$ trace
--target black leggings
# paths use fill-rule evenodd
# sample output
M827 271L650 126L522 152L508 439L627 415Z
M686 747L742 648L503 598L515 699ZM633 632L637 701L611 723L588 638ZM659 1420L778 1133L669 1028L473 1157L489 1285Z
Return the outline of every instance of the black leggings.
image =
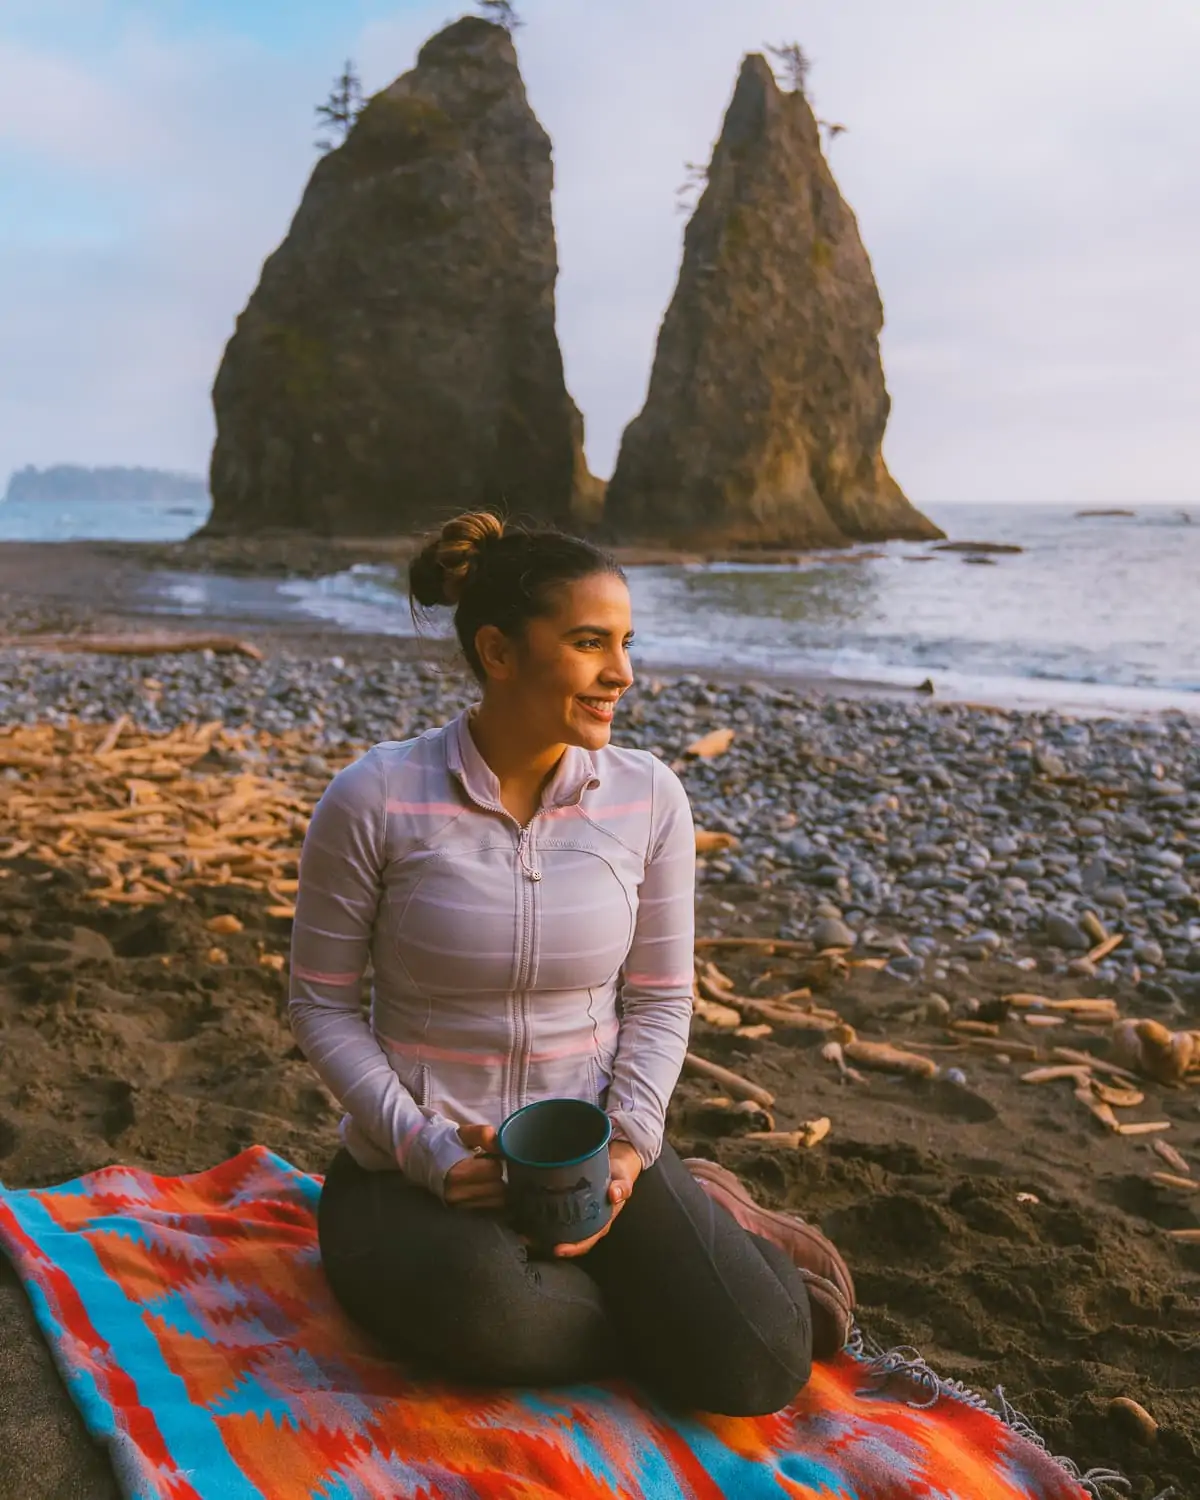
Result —
M447 1206L397 1172L366 1172L341 1150L330 1166L319 1208L320 1245L326 1276L339 1303L352 1319L396 1356L427 1361L438 1372L454 1379L492 1384L540 1385L591 1380L622 1372L640 1380L656 1398L674 1407L732 1415L767 1415L787 1405L810 1377L812 1332L806 1286L790 1259L776 1247L745 1231L699 1187L673 1150L666 1145L656 1165L642 1172L610 1232L584 1257L568 1261L534 1258L500 1215Z

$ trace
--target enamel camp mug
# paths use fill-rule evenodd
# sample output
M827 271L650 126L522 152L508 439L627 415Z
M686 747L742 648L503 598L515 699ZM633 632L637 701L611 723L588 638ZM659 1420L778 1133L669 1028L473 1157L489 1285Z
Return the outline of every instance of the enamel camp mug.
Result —
M528 1105L508 1116L499 1128L497 1144L506 1166L508 1208L514 1227L540 1249L582 1241L598 1233L611 1217L609 1151L612 1126L606 1114L594 1105L579 1099L548 1099Z

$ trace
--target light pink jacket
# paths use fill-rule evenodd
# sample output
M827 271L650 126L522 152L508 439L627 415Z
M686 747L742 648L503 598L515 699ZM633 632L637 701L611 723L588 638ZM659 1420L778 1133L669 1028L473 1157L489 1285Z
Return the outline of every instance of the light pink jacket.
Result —
M468 1154L455 1133L458 1123L498 1124L513 1109L546 1097L580 1097L601 1105L647 1166L661 1150L666 1107L685 1055L692 1005L695 836L687 796L675 774L647 752L609 747L595 753L568 747L532 821L523 829L500 804L498 781L477 750L464 715L411 741L380 743L336 776L317 805L303 848L291 956L290 1021L300 1046L346 1111L340 1130L347 1150L367 1169L398 1169L441 1197L446 1170ZM369 958L373 971L370 1023L360 1010L361 983Z

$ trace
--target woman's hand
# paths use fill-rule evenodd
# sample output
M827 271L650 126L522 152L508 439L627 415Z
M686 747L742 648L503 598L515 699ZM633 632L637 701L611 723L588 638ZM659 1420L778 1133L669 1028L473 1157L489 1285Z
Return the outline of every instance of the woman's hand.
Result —
M505 1187L502 1175L502 1161L495 1151L497 1133L494 1127L482 1125L461 1125L457 1131L462 1144L477 1154L458 1162L447 1171L445 1179L444 1199L447 1204L474 1210L503 1208L505 1203Z
M641 1159L634 1147L627 1142L616 1141L611 1143L609 1150L611 1179L608 1192L609 1199L613 1206L609 1220L597 1234L582 1242L555 1246L553 1254L557 1258L571 1258L584 1255L609 1232L617 1216L629 1198L642 1168Z

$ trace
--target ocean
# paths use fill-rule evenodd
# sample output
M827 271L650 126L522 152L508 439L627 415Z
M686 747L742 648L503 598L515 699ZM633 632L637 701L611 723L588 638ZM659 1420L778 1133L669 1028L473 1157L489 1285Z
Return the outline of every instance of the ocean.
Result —
M928 511L954 540L1007 544L1023 550L969 562L966 555L903 542L815 557L795 567L730 564L639 568L629 571L637 635L635 659L647 668L677 666L915 686L928 677L943 694L1007 702L1150 711L1174 706L1200 712L1200 513L1143 505L1132 515L1079 516L1071 506L934 506ZM410 636L412 629L401 576L390 566L359 565L319 580L287 580L176 573L148 574L138 607L169 615L265 622L305 618L339 629ZM94 505L56 514L44 505L20 508L0 503L0 540L125 539L167 540L185 537L205 519L200 509Z

